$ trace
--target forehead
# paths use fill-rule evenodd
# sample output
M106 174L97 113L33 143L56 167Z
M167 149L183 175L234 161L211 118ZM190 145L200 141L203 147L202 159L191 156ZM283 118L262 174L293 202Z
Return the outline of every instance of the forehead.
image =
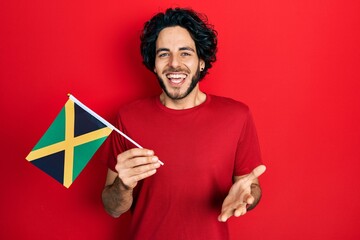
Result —
M156 48L167 48L171 49L172 48L191 47L195 49L195 43L190 34L186 29L179 26L176 26L172 27L167 27L160 31L156 43Z

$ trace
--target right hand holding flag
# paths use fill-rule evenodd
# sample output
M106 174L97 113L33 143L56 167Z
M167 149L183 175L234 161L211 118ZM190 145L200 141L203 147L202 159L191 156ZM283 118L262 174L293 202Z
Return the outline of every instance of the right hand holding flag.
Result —
M117 163L115 167L116 171L118 172L118 176L122 182L125 188L129 189L133 189L137 184L141 180L151 176L155 174L157 169L161 166L158 157L154 155L154 151L148 149L140 148L133 148L122 153L117 156Z

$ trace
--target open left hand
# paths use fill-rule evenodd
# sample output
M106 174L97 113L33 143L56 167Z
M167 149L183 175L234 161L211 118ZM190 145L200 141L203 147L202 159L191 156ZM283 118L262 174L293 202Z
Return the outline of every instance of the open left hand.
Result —
M241 177L237 180L235 182L230 189L228 194L223 203L222 208L221 214L219 215L218 220L222 222L226 222L231 216L237 217L245 214L247 210L247 205L252 204L255 199L253 195L252 197L251 190L251 184L257 181L257 178L265 172L266 168L263 164L257 167L250 173Z

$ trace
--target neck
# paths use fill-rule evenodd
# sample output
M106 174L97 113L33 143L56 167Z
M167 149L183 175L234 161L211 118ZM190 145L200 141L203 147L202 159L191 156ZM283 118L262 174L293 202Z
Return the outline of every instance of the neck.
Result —
M164 92L160 95L160 100L162 104L168 108L172 109L179 110L187 109L195 107L205 102L206 98L206 94L202 92L199 88L194 88L192 92L184 98L182 99L172 99L167 96Z

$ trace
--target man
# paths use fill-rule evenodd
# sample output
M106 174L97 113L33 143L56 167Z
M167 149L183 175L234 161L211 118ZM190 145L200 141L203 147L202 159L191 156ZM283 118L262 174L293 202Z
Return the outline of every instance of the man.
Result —
M216 59L217 42L216 33L201 16L191 10L176 8L156 15L145 24L141 39L141 51L145 66L155 73L163 91L161 95L136 101L120 109L117 126L123 131L142 145L152 149L138 149L118 134L112 134L111 141L112 152L109 161L109 168L105 186L102 196L104 207L109 214L116 217L129 210L133 213L130 235L132 239L229 239L226 220L232 216L240 216L256 206L260 199L261 193L258 178L266 169L261 163L259 147L256 132L250 112L247 106L231 99L207 94L200 90L199 81L204 78L208 70ZM160 158L166 165L160 164Z

